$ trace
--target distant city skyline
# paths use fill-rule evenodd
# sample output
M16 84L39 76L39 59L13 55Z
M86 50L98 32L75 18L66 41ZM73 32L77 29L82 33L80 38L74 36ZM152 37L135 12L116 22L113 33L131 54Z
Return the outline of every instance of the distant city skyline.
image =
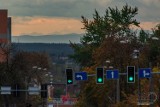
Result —
M143 29L147 30L151 30L151 28L155 27L159 22L160 24L160 0L9 0L11 1L5 0L0 0L0 9L8 9L8 15L12 17L12 35L16 36L23 35L38 35L59 34L68 34L72 33L81 34L86 32L82 29L83 25L81 22L81 17L82 15L90 19L91 19L95 9L103 16L103 15L105 11L108 7L113 7L117 6L120 10L126 3L130 6L135 7L135 6L139 8L138 14L135 18L142 23L140 25Z

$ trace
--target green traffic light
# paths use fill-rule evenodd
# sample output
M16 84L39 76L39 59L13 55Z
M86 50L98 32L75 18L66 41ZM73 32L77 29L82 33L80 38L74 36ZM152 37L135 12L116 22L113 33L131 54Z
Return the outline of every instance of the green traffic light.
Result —
M102 82L102 78L98 78L98 82L101 83Z
M129 81L133 81L133 77L129 77Z
M72 81L73 80L68 80L68 83L71 83Z

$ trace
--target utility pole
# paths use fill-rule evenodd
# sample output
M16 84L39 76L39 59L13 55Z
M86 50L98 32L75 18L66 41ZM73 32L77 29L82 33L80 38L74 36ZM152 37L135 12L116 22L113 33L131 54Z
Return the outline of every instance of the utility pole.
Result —
M150 90L149 88L150 92L153 92L153 87L152 76L149 80L150 84L149 87L150 85ZM149 100L150 104L150 107L154 107L153 104L151 104L153 101L153 95L150 96L150 102ZM149 66L152 70L152 65L150 61Z
M119 77L117 80L117 93L116 91L117 95L116 94L117 98L115 99L117 99L117 103L120 102L120 88L119 81Z

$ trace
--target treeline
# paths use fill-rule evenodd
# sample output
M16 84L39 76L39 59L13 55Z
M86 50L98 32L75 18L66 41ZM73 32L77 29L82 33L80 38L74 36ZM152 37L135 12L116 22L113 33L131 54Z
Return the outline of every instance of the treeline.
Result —
M16 50L22 51L33 52L43 52L47 53L52 56L66 56L70 55L74 53L73 49L70 47L70 44L60 43L13 43L13 47L14 46Z

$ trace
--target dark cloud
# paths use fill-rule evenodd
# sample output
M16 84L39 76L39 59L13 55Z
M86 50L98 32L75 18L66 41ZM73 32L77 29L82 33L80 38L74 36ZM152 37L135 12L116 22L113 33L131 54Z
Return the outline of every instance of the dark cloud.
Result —
M116 6L120 8L127 3L129 5L133 6L137 6L139 9L139 13L137 17L139 20L144 21L160 21L160 11L159 13L160 7L160 0L9 0L0 0L0 8L7 8L9 11L9 15L14 16L43 16L62 17L68 17L79 18L82 16L81 15L91 18L94 11L96 9L101 13L99 14L104 14L106 8L109 7L114 7Z

